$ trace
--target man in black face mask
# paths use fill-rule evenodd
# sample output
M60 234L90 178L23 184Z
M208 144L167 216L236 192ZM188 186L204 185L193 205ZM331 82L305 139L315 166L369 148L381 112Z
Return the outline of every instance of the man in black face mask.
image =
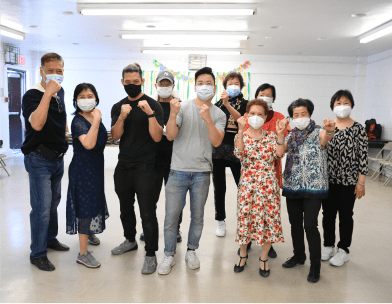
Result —
M141 88L144 83L141 67L137 63L129 65L123 69L121 81L128 96L119 102L113 105L111 113L112 121L111 133L114 140L121 139L120 146L119 160L114 175L115 190L119 198L122 223L126 240L112 250L112 254L120 255L126 252L136 250L138 246L135 239L136 233L136 219L134 210L135 194L137 195L145 241L146 258L142 270L143 275L155 272L157 264L155 253L158 249L158 224L153 196L154 190L154 164L156 143L161 140L163 132L163 111L161 105L153 99L142 93Z

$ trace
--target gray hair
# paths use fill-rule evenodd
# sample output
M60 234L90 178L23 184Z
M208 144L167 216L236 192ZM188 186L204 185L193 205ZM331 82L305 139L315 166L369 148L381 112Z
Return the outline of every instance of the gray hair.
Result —
M130 64L123 69L122 74L122 78L124 81L124 77L125 73L127 73L138 72L140 76L141 80L143 77L142 70L139 64L137 63L133 63L135 64Z

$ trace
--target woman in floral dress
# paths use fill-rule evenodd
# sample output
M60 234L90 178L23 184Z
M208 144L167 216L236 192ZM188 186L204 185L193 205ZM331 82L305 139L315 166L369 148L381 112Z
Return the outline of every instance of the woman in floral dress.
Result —
M237 235L236 240L240 245L240 262L233 267L235 272L243 271L248 257L247 252L247 244L252 241L262 246L262 252L259 259L261 263L259 272L262 277L269 277L270 271L267 262L268 253L272 243L284 242L280 213L280 187L274 171L273 161L284 156L284 148L282 144L284 140L284 132L288 124L283 124L277 121L277 135L271 131L266 131L261 128L265 120L268 109L267 102L256 99L247 104L247 120L243 117L238 119L239 131L235 139L235 155L240 159L242 168L237 198ZM249 129L244 132L247 121L249 125Z

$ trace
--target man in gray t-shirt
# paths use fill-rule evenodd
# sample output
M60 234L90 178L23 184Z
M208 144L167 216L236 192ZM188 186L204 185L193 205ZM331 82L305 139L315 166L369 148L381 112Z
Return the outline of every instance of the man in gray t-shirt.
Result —
M169 121L166 126L166 136L168 140L174 140L170 175L166 187L166 212L164 228L165 246L165 257L158 267L158 274L168 274L175 263L174 258L176 251L176 242L178 222L180 214L185 205L186 192L190 191L190 199L191 221L188 236L188 249L185 257L191 270L200 268L200 262L195 253L198 247L203 228L204 214L204 207L208 196L210 181L210 174L212 170L212 148L220 146L223 140L226 121L226 115L219 108L212 105L211 101L216 92L215 78L211 68L206 67L196 72L195 79L197 98L180 103L177 99L173 99L170 103L171 108Z

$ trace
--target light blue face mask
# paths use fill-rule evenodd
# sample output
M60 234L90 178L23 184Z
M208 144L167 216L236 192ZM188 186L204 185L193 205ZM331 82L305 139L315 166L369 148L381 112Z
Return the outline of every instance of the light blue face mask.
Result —
M240 87L235 85L232 85L228 86L226 91L229 95L231 97L235 97L239 95L240 93Z
M53 74L45 74L44 72L44 74L46 77L46 83L47 83L52 79L56 80L60 85L63 81L64 77L63 75Z

